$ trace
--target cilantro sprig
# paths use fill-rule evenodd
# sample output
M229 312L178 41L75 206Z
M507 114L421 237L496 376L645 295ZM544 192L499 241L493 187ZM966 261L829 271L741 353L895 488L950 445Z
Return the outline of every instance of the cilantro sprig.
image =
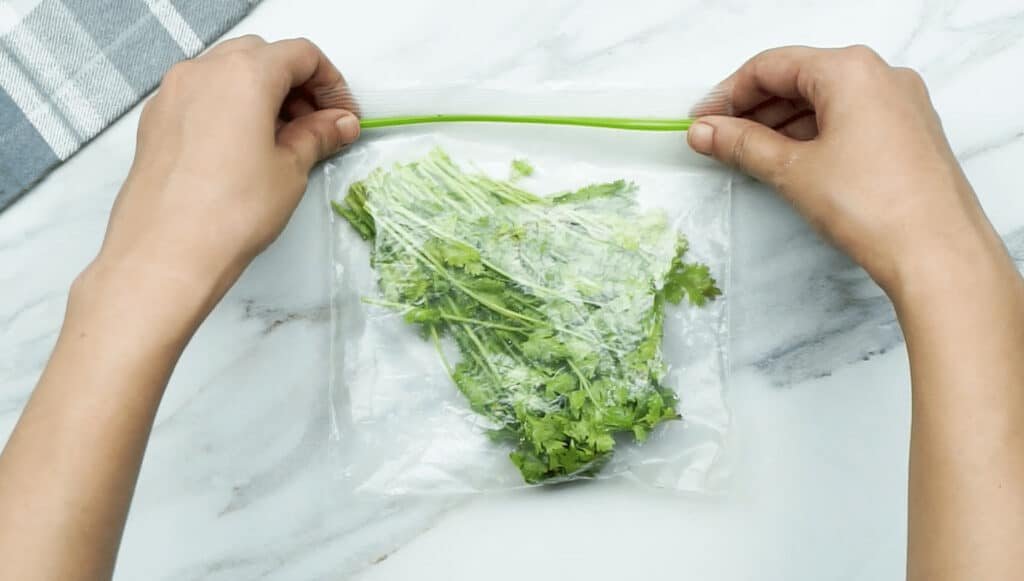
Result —
M434 343L453 380L474 411L488 420L490 436L513 446L510 458L530 484L594 475L610 459L620 434L642 443L659 423L680 418L676 393L664 384L667 368L661 349L666 303L701 305L721 294L706 265L684 261L688 242L671 227L662 211L641 211L635 199L636 186L621 180L545 197L536 195L514 184L534 170L525 160L514 160L509 181L464 172L440 149L417 161L378 169L351 186L343 201L331 205L365 239L374 241L371 262L379 277L380 296L364 300L400 313ZM461 356L454 366L445 358L440 341L450 336Z

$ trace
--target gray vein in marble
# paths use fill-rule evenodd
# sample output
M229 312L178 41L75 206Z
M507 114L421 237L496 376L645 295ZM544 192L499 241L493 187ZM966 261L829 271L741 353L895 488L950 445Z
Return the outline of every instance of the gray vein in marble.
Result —
M893 52L890 59L896 63L903 63L907 58L908 53L926 28L926 26L929 21L929 7L927 3L922 3L920 7L920 17L917 19L914 27L898 49Z
M334 518L335 508L320 506L321 513L314 513L292 530L282 530L272 546L240 547L231 554L211 561L189 566L164 578L206 580L250 578L293 578L287 571L304 568L304 578L327 579L346 578L381 562L414 538L430 530L442 514L458 504L455 500L430 500L406 498L401 500L350 498L346 502L344 519ZM311 577L303 562L325 552L346 556Z
M735 328L737 348L734 359L739 366L751 366L767 374L774 384L781 386L796 384L808 379L830 375L841 367L875 357L903 344L903 339L892 305L885 296L864 296L855 289L869 283L868 276L856 268L853 275L845 258L819 258L805 268L803 277L791 281L772 280L777 292L784 293L793 292L794 299L785 301L776 311L760 312ZM1019 270L1024 271L1024 228L1019 228L1005 235L1004 241ZM737 295L748 297L741 309L758 308L763 305L755 293L761 292L760 286L736 289ZM764 335L757 327L768 328L778 338L766 344L762 342ZM744 343L744 334L753 338L752 344L766 345L766 349L750 350ZM806 319L800 322L801 313Z
M26 332L22 330L16 333L12 331L23 318L30 317L39 318L38 310L58 312L62 312L67 293L62 290L43 294L26 303L15 306L0 322L0 347L4 348L5 354L0 360L0 385L9 384L13 389L3 390L4 396L0 401L4 404L0 411L0 415L17 412L24 406L30 393L31 385L25 385L32 374L38 373L48 357L59 330L59 321L49 325L39 325L35 332Z
M895 325L895 319L887 316L869 316L864 321L850 325L826 329L819 333L799 339L794 343L775 349L753 363L753 367L772 375L776 385L787 386L807 380L830 376L839 368L883 354L902 343L901 335ZM851 333L857 333L863 341L852 346L845 336Z
M749 323L772 330L773 334L782 331L776 340L762 344L765 348L752 353L740 351L737 363L751 366L765 373L778 385L791 385L809 379L830 375L838 368L884 353L902 341L891 304L884 296L859 297L854 289L868 283L868 277L861 273L852 277L846 274L850 268L844 259L836 262L820 262L807 272L801 280L786 282L778 280L775 292L793 292L794 299L778 305L776 310L760 314ZM763 339L763 333L758 330L752 335ZM742 339L745 330L741 327L737 331ZM749 292L765 292L758 289L749 289Z
M13 350L10 363L0 366L0 386L4 395L0 400L0 421L10 415L14 420L20 414L27 402L56 340L57 329L39 335L22 339ZM6 435L0 430L0 441Z
M939 86L949 79L952 72L972 65L1020 42L1023 34L1021 26L1024 22L1024 11L1006 15L999 15L990 19L960 27L950 26L949 21L953 12L960 0L946 0L939 9L929 2L923 4L918 24L892 59L898 62L908 61ZM921 39L933 34L940 35L945 39L937 53L918 62L914 58L914 49Z
M472 78L495 78L523 63L524 56L536 52L542 52L544 57L540 59L538 77L542 79L564 79L572 69L587 65L611 53L639 42L648 42L660 35L680 32L679 24L688 22L685 7L674 14L646 28L629 30L624 29L628 34L574 56L571 55L572 40L564 34L552 34L541 37L546 39L524 48L514 55L485 65L477 70ZM571 11L567 11L552 19L552 31L571 16Z
M964 149L956 153L957 158L962 162L966 162L980 156L995 152L1007 146L1017 143L1024 135L1024 129L1014 128L979 144Z
M24 245L34 242L43 235L51 234L54 230L65 229L72 223L98 220L105 224L109 214L110 206L98 202L93 192L99 192L101 200L106 192L119 190L121 183L121 178L114 180L107 180L96 185L91 184L87 191L78 192L58 207L59 212L52 213L43 221L37 221L26 227L9 219L2 222L4 228L0 229L0 255L5 252L24 252ZM14 211L15 206L4 213L10 213ZM23 199L16 203L29 203ZM9 228L14 232L6 232Z
M45 306L55 301L59 300L62 305L66 301L68 293L64 290L59 290L40 295L26 303L17 306L14 310L7 313L5 317L0 318L0 328L5 328L16 323L18 319L27 315L30 310L38 307Z
M209 396L211 392L215 392L218 384L224 383L224 378L228 377L244 363L251 358L260 346L257 341L253 341L242 351L208 375L195 392L189 398L182 402L174 412L158 419L155 423L153 429L154 434L175 429L175 425L192 415L201 416L201 411L195 411L198 400Z
M329 422L326 401L314 406L311 413L304 415L305 427L299 441L281 458L267 468L249 476L245 483L232 486L230 502L218 513L221 517L245 508L258 498L265 497L281 488L305 467L314 462L318 446L327 440Z
M244 307L243 316L248 319L257 319L263 322L264 326L263 335L269 334L283 325L296 322L317 323L323 323L328 321L330 317L330 310L327 305L323 305L291 310L273 306L258 304L254 299L244 299L242 303Z
M1024 228L1019 228L1004 237L1004 241L1011 256L1017 266L1018 270L1024 272Z
M672 16L667 17L663 20L646 28L631 31L626 35L609 43L593 49L573 58L567 57L563 52L561 60L565 65L573 67L585 66L599 59L624 48L639 44L649 43L660 36L666 34L683 34L690 25L691 20L684 6L679 12Z

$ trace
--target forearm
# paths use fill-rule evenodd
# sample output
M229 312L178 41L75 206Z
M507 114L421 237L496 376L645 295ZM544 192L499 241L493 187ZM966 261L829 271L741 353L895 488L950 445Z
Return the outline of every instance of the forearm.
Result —
M72 289L64 324L52 357L0 459L0 564L0 579L104 579L110 576L148 435L168 378L195 324L198 301L189 306L188 292L172 292L174 285L158 278L133 276L130 283L100 264L83 273Z
M199 323L235 281L250 261L280 234L302 196L311 167L359 137L359 120L348 110L321 107L310 95L348 95L348 88L339 70L308 40L294 39L271 43L249 35L220 44L191 62L173 67L142 111L133 168L113 207L101 256L76 283L57 347L0 460L0 579L99 579L109 576L147 439L163 390L177 358ZM243 98L225 102L223 96L236 93L238 87L247 87Z
M907 341L913 386L913 415L910 462L908 576L912 580L1021 579L1024 573L1024 356L1024 285L993 231L984 223L980 235L948 247L936 243L928 261L909 277L895 301Z

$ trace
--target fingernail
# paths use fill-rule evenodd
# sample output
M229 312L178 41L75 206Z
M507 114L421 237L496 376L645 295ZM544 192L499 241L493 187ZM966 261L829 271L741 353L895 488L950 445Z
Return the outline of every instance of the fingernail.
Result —
M687 138L690 147L697 152L706 155L710 154L712 149L714 136L714 128L710 124L700 121L698 121L691 126L688 131Z
M349 113L347 113L336 121L341 138L342 144L347 145L352 143L358 138L360 131L360 126L359 121L356 116Z

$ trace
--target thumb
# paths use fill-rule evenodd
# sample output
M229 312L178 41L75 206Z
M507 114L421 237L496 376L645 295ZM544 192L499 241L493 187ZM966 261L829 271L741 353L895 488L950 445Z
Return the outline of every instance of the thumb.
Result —
M338 109L329 109L312 112L285 124L278 130L277 137L278 146L292 152L300 168L308 172L317 162L338 152L342 147L355 141L360 132L359 122L355 115L347 111Z
M801 143L776 131L769 127L747 119L725 116L709 116L698 118L688 131L687 139L690 146L696 151L733 166L761 181L778 186L781 171L785 169L792 157L793 152Z

